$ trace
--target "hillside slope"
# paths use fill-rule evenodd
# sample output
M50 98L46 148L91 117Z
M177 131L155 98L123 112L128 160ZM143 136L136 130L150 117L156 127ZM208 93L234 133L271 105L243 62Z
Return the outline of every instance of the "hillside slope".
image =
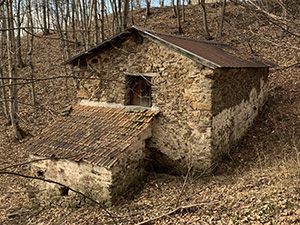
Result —
M116 206L109 208L116 221L120 224L133 224L162 215L175 209L177 200L180 206L192 206L154 220L149 224L239 224L243 223L258 224L283 224L300 223L300 181L299 177L300 161L300 68L298 67L300 39L288 34L283 34L279 28L261 19L245 8L235 5L228 5L224 33L220 40L277 64L271 71L269 78L269 100L254 125L243 139L224 160L212 176L187 178L153 173L136 189L137 193L120 200ZM0 175L0 224L113 224L111 217L98 208L32 208L26 193L22 193L27 187L28 180L10 176ZM20 105L21 126L33 136L38 135L43 128L55 120L58 111L67 105L76 103L75 91L70 80L55 79L37 83L39 108ZM36 39L34 53L36 77L53 77L64 74L64 67L59 65L63 60L59 47L59 42L48 39ZM30 137L18 143L12 140L11 128L4 125L4 120L0 117L0 134L1 168L14 163L25 162L28 157L27 153L22 151L22 146L30 142ZM145 20L143 10L134 11L135 25L171 33L177 34L176 21L173 17L171 7L153 8L151 16ZM186 20L183 24L184 35L203 39L202 20L200 6L188 6L186 10ZM216 32L216 25L221 7L211 6L208 10L209 27L212 35ZM25 86L19 91L21 100L30 103L30 86ZM27 173L28 167L18 167L17 171ZM25 74L26 67L21 74Z

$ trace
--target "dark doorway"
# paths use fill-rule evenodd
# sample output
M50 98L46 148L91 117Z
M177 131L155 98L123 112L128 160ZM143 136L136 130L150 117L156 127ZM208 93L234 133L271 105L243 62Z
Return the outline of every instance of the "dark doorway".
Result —
M147 107L151 107L152 103L151 98L151 77L139 76L129 76L128 78L129 92L129 105L138 105Z

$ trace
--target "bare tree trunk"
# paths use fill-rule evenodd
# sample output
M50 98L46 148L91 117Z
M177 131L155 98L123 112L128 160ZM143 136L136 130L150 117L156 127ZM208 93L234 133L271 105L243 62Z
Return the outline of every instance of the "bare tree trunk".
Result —
M137 9L141 9L142 8L141 5L141 0L136 0L136 7Z
M22 68L25 66L23 60L22 60L21 43L21 30L20 28L22 23L21 20L20 9L21 11L21 0L18 0L17 3L17 22L16 24L18 29L17 30L16 47L16 55L18 62L19 67Z
M49 35L49 29L47 25L48 25L47 20L47 13L46 0L43 0L42 3L43 19L43 34L45 35Z
M123 7L123 17L122 24L123 22L122 26L122 30L125 30L127 27L128 16L129 10L129 0L124 0L123 3L124 4Z
M225 13L226 4L226 0L223 0L222 9L222 13L221 15L220 22L217 35L217 39L221 37L222 36L223 28Z
M117 33L121 32L123 28L123 24L122 9L122 2L123 2L122 0L118 0L118 5L117 9L119 10L117 10L118 20L119 22L117 26Z
M42 25L40 21L40 11L39 7L38 2L37 0L33 1L35 2L35 16L36 14L35 19L35 24L41 27L42 27Z
M103 0L101 0L101 7L100 5L101 9L101 29L100 27L101 31L101 37L100 35L101 39L101 43L102 42L105 40L104 31L104 24L105 16L104 11L105 13L104 9L105 11L105 1Z
M66 44L64 41L64 35L61 28L61 25L59 12L62 11L59 6L59 4L58 0L54 0L55 6L55 10L56 24L56 28L60 38L61 38L61 48L64 54L65 58L67 57L66 54L66 48L65 44ZM65 33L67 33L66 31Z
M173 13L173 17L175 17L176 19L177 16L175 2L175 0L171 0L171 4Z
M69 44L70 45L68 41L69 37L68 32L68 22L70 18L70 11L69 4L69 0L65 0L66 2L66 7L65 12L66 10L66 15L64 17L64 30L65 28L64 35L64 40L67 40L64 43L64 47L66 58L67 59L69 59L71 56L70 48Z
M135 24L134 19L134 9L133 0L130 1L131 7L131 22L133 26Z
M10 86L9 91L9 106L11 125L12 123L14 137L18 140L22 139L23 137L21 130L18 125L17 116L18 109L17 100L17 87L15 83L15 78L17 78L16 63L15 55L16 51L15 46L14 29L13 16L13 11L12 0L7 0L6 3L6 15L7 19L6 23L7 27L7 46L8 68L8 73L10 78L11 78L9 82Z
M146 15L147 17L151 15L150 9L151 5L151 0L146 0Z
M34 78L34 69L32 57L33 51L33 45L34 37L33 35L29 35L30 40L29 41L29 47L28 52L29 58L30 76L31 80L32 78L31 89L32 101L33 105L35 105L37 104L36 99L35 87ZM27 0L27 23L29 28L30 26L30 33L32 34L34 33L33 28L33 22L31 10L31 0Z
M72 37L73 41L77 42L77 40L75 28L75 17L76 13L75 12L76 8L75 4L75 0L72 0L71 3L71 21L72 33Z
M112 32L114 35L117 31L118 33L119 24L118 9L116 0L110 0L111 4L112 12L113 15L112 20Z
M185 22L185 0L182 0L182 21Z
M203 12L203 24L205 39L210 40L213 38L211 36L208 29L207 16L205 4L205 0L201 0L201 5Z
M47 12L47 26L50 30L51 27L50 22L51 21L50 18L50 5L49 0L46 0Z
M93 0L94 14L94 44L96 45L99 41L99 31L98 18L97 14L98 16L98 12L97 1L95 0Z
M84 46L85 49L85 39L83 23L85 22L83 22L82 13L82 8L80 0L76 0L76 7L75 5L76 11L75 9L76 13L76 24L77 24L76 28L80 30L80 41Z
M4 18L1 23L1 27L3 30L1 34L1 51L0 72L0 76L2 88L1 87L2 96L4 100L7 100L7 93L6 89L4 85L5 85L4 79L1 79L3 71L4 63L2 62L5 62L4 57L5 46L4 48L6 36L6 31L4 31L7 26L6 25L6 21ZM4 101L2 105L3 109L4 116L7 121L7 125L11 125L11 119L10 119L8 102L6 101ZM5 14L0 7L0 17L5 17Z
M11 125L11 121L8 109L8 105L7 101L4 101L2 105L4 117L7 121L7 123L5 124ZM2 86L1 90L3 99L6 100L7 100L7 95L5 87L4 88L5 83L3 79L1 79L3 70L2 69L1 67L0 69L0 77L1 83L0 83Z
M180 34L184 32L183 31L181 25L180 11L179 7L180 9L180 0L177 0L176 3L176 8L177 22L178 31Z

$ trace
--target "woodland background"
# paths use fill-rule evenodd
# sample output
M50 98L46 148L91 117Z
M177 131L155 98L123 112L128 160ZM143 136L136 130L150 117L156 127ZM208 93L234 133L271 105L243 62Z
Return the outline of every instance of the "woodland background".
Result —
M0 224L146 224L147 220L152 219L147 224L241 224L245 223L266 224L283 224L300 223L300 154L300 58L300 1L282 0L233 1L208 4L201 0L197 5L191 5L185 1L157 2L129 0L63 0L0 0L0 153ZM197 38L224 42L276 64L270 69L269 84L269 100L253 126L248 133L223 160L214 173L208 176L174 176L156 173L152 170L146 180L125 196L114 206L107 209L112 216L97 206L76 208L54 207L39 207L31 204L28 197L30 193L29 180L8 173L28 174L28 165L12 166L28 161L28 153L22 149L33 136L39 135L43 128L55 121L62 109L77 102L72 68L59 65L72 56L122 31L133 24L155 30Z

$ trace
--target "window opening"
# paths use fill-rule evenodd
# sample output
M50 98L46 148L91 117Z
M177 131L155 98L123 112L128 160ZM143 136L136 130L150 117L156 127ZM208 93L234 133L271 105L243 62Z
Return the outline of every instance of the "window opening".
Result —
M69 191L69 188L65 187L59 187L59 191L62 197L63 196L67 196Z
M128 78L129 95L129 99L128 104L131 105L138 105L147 107L151 107L152 103L151 94L151 77L141 76L133 76L129 75Z

